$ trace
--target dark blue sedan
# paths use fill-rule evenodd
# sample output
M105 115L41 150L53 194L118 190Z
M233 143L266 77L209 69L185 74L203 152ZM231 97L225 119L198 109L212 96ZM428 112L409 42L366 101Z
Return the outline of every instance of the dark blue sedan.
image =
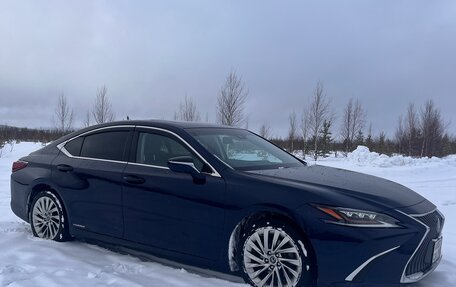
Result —
M89 127L64 137L14 163L11 178L11 208L17 216L30 223L34 236L63 242L75 238L96 240L145 252L183 264L241 276L253 286L382 286L416 282L431 273L441 261L443 216L431 202L404 186L379 178L349 171L319 166L311 166L248 130L203 124L160 121L124 121Z

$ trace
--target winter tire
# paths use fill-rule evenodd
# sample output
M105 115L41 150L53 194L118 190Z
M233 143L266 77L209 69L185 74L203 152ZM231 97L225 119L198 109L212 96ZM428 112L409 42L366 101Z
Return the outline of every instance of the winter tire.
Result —
M32 204L30 214L30 222L32 231L34 236L44 239L47 239L57 241L66 241L70 239L70 236L68 230L68 225L62 204L58 198L50 191L40 191L35 197Z
M294 229L283 223L277 220L262 220L247 227L240 243L240 252L238 260L242 269L244 280L253 286L258 287L303 287L311 286L312 280L313 265L308 250L298 234Z

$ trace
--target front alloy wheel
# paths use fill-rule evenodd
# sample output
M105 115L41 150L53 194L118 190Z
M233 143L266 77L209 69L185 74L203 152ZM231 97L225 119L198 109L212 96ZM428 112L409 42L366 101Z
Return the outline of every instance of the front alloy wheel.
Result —
M252 230L244 242L241 259L245 275L244 276L251 285L258 287L268 286L281 287L289 287L306 286L310 285L310 275L309 271L311 263L302 241L295 241L293 238L294 234L293 230L289 229L285 226L275 226L268 222L257 226L253 226Z

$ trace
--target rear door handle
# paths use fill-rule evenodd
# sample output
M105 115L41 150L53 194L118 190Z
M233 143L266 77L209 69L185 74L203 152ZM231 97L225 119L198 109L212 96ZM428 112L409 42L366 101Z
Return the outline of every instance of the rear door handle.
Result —
M126 175L124 176L123 177L124 181L125 181L131 184L143 184L145 181L145 179L134 175Z
M73 167L69 165L63 164L59 164L58 166L57 164L57 169L60 171L65 172L69 172L73 170Z

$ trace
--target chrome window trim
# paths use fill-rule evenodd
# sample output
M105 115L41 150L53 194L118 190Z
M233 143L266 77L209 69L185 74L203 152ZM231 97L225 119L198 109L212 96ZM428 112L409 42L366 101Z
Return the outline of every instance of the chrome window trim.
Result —
M105 162L116 163L125 164L128 162L124 161L120 161L104 159L92 158L83 157L73 156L70 155L69 157L77 159L88 160L100 161Z
M371 257L363 263L350 274L345 278L345 281L353 281L354 278L371 262L379 257L384 255L390 252L399 248L401 246L397 246L392 248L375 255Z
M399 210L395 210L406 216L412 219L420 224L426 228L426 231L420 242L408 260L403 270L401 278L400 283L414 283L422 279L431 273L437 266L441 259L435 262L433 267L426 273L418 274L420 275L412 278L409 277L411 277L416 274L416 273L411 276L407 276L405 273L408 266L413 257L421 246L424 241L430 230L430 227L429 227L420 221L415 218L416 217L420 217L425 216L432 213L436 211L437 208L436 208L430 212L425 213L421 214L416 214L410 215L403 212Z
M131 162L127 162L127 165L133 165L146 167L162 169L166 170L170 170L169 167L160 166L148 164L144 164ZM200 172L203 174L211 176L217 177L214 173ZM217 176L220 177L222 176Z
M91 158L71 155L65 148L64 146L70 141L74 139L94 132L106 130L110 129L123 128L133 128L136 126L132 125L120 125L118 126L113 126L103 127L92 130L82 133L67 140L57 145L57 148L62 152L68 157L78 159L88 160L103 161L103 162L120 163L124 164L128 162L126 161L122 161L103 159L95 158Z
M190 144L177 134L171 131L161 128L146 126L124 125L120 125L116 126L112 126L104 127L92 130L82 133L67 140L57 145L57 148L61 151L67 156L71 158L109 162L116 163L123 163L154 168L165 169L169 170L169 168L167 167L145 164L137 163L126 161L120 161L103 159L83 157L79 156L74 156L69 153L65 148L65 144L74 139L78 137L84 136L91 133L104 130L120 128L141 128L154 130L164 132L172 135L176 137L180 140L189 148L206 164L212 169L213 173L201 172L207 175L217 177L221 177L217 170L194 149Z
M140 166L154 168L169 170L169 168L167 167L154 165L148 164L137 163L131 162L126 163L129 165L131 165Z

